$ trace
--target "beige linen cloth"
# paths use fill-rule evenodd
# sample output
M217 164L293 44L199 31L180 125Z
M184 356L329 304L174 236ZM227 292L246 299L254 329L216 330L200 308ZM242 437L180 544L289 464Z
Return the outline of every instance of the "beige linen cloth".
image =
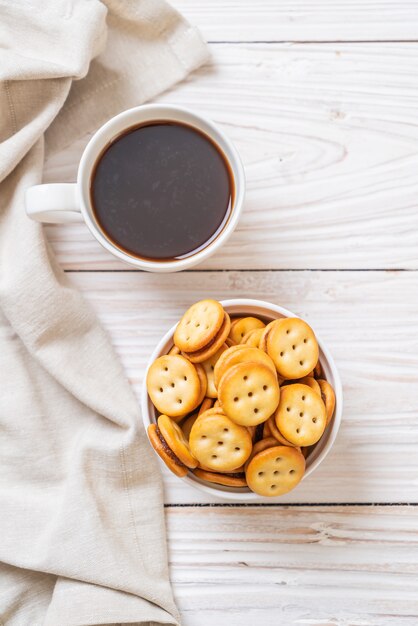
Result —
M168 578L161 482L158 467L141 425L138 405L107 337L92 311L59 268L45 242L41 226L24 216L24 190L41 181L45 131L47 144L57 148L94 129L114 113L147 100L183 78L206 59L206 47L195 30L161 0L0 0L0 439L0 623L9 626L68 626L110 624L175 624L179 621Z

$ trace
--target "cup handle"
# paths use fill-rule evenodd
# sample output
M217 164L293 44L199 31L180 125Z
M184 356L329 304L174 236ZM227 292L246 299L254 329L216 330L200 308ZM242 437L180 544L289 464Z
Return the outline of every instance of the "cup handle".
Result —
M35 221L50 223L67 223L83 221L83 217L78 203L75 183L60 183L58 184L44 184L33 186L27 189L25 197L26 214Z

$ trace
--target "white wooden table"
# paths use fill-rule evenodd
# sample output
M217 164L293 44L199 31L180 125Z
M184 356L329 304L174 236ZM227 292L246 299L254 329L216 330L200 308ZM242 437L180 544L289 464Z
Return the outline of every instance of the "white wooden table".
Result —
M176 0L174 4L199 27L210 42L213 62L158 100L193 107L215 120L231 137L242 155L249 183L244 215L234 236L218 255L194 271L166 277L129 270L105 252L82 225L47 227L47 236L63 266L96 309L111 336L134 387L139 393L145 364L155 342L189 304L205 295L217 298L248 296L277 302L305 317L327 342L336 359L344 383L345 405L343 424L335 448L318 471L278 505L231 506L189 488L166 473L166 512L172 581L185 626L418 626L418 2L414 0L199 0ZM47 162L46 181L72 181L86 138Z

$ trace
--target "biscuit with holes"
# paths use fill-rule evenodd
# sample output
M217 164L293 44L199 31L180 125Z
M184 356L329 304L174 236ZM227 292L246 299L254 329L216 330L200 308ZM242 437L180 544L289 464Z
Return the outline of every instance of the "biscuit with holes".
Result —
M230 320L229 315L225 312L223 323L218 333L210 343L200 350L193 352L186 352L182 351L183 356L189 359L193 363L201 363L207 360L221 348L227 338L230 327Z
M165 355L156 359L150 367L148 371L146 381L148 393L152 402L159 412L167 415L171 417L181 417L194 410L198 404L199 398L201 391L201 383L195 367L186 359L180 355Z
M286 379L298 379L307 375L315 366L318 360L319 350L318 344L313 331L308 324L299 318L284 318L275 322L267 336L267 352L274 362L279 375Z
M331 385L326 380L322 379L318 379L318 384L320 388L321 393L321 397L325 406L327 419L325 424L328 425L332 419L335 407L335 403L336 401L335 397L335 393Z
M232 340L238 344L241 343L245 335L250 331L256 329L263 329L265 326L264 322L254 317L244 317L237 321L232 327L229 335Z
M300 384L294 384L282 387L279 405L275 414L275 419L277 427L286 439L298 446L304 447L312 445L320 439L324 431L326 424L326 412L324 404L322 400L315 391L306 385Z
M155 451L163 461L171 472L180 477L186 476L188 472L188 468L178 459L163 440L160 432L156 424L150 424L147 430L148 437L151 444Z
M246 471L247 483L251 490L260 495L270 497L279 496L287 493L297 486L303 477L305 469L305 460L300 451L293 448L282 446L276 446L265 449L254 456L248 465Z
M266 420L276 409L279 403L280 391L275 373L266 364L253 362L245 362L233 366L227 370L220 380L218 392L220 402L225 414L238 424L245 426L257 425Z
M250 331L244 336L240 345L244 344L250 347L254 347L259 348L259 346L260 340L264 330L264 328L260 328L258 329L254 329Z
M228 369L240 363L251 362L263 364L270 368L277 378L275 366L271 358L265 353L257 348L250 347L240 343L240 347L233 347L224 352L214 368L214 382L217 389L221 379Z
M224 415L210 415L206 413L199 417L192 427L189 440L192 453L201 464L212 471L231 471L243 465L251 453L252 445L251 436L246 428L238 425Z
M190 450L188 441L185 437L183 432L179 425L166 415L160 415L157 421L158 428L163 439L169 448L180 461L185 466L192 469L197 467L198 463L197 459L192 454Z
M271 434L271 436L275 438L279 444L292 447L299 447L293 443L289 441L285 438L277 427L274 414L267 421L266 423Z
M273 320L272 322L268 323L262 331L261 336L260 334L259 346L258 346L262 351L267 352L267 338L269 333L276 323L280 321L281 320Z
M201 349L212 341L219 331L224 321L224 311L222 306L219 302L210 299L206 299L193 304L185 313L178 324L174 334L174 343L182 352L193 352Z
M224 343L219 350L208 359L202 362L202 365L205 371L207 379L207 389L206 393L208 397L213 398L217 398L217 390L215 386L214 379L214 369L217 362L221 356L228 348L226 344Z
M251 453L245 464L244 469L246 469L249 463L255 455L262 451L271 447L274 447L278 445L277 441L274 437L270 436L262 439L253 445L253 448Z
M170 349L167 354L170 355L176 355L180 354L180 349L175 345L173 345Z
M224 360L228 358L232 354L236 351L244 349L247 346L240 344L238 345L234 345L227 347L225 351L221 353L214 367L214 378L215 388L216 386L217 379L219 383L219 372L223 367Z
M201 469L195 469L193 472L197 477L204 481L226 486L235 487L246 487L247 484L244 472L224 473L218 473L205 470Z

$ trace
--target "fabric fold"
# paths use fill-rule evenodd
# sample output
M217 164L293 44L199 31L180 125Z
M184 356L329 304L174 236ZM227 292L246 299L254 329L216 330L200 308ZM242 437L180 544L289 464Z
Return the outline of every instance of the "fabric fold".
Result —
M169 583L165 537L162 485L157 462L149 446L141 422L138 404L108 337L93 312L58 265L44 239L42 226L26 218L23 195L28 187L41 182L44 153L44 134L49 147L54 150L97 128L106 119L124 109L139 104L173 85L206 60L207 50L197 31L187 24L179 14L161 0L44 0L35 10L32 1L18 2L0 2L0 385L0 622L8 626L74 626L127 623L134 624L177 624L179 619Z

